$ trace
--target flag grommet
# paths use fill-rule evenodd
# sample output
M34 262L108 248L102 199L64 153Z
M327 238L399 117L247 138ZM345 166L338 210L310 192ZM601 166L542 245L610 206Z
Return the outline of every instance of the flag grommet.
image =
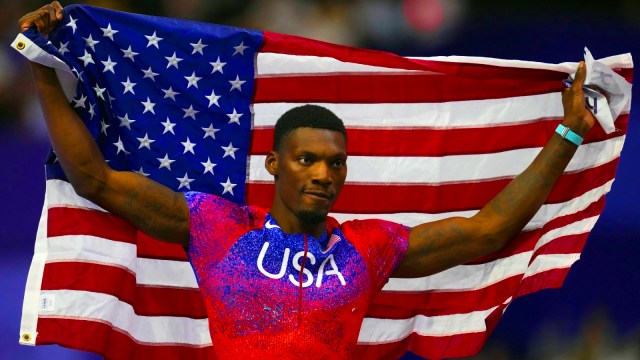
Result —
M25 342L30 342L32 339L31 335L28 333L26 333L22 335L22 340Z
M17 50L21 50L25 49L26 45L27 44L23 41L20 41L16 43L16 48Z

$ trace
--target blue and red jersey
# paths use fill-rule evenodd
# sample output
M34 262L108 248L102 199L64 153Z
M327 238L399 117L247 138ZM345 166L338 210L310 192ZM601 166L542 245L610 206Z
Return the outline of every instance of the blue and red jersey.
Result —
M214 348L219 359L287 359L291 358L330 359L353 358L357 356L357 340L361 324L371 299L383 286L406 253L408 241L408 227L381 220L350 221L340 224L332 218L327 218L327 229L319 239L310 235L284 233L266 209L252 206L241 206L217 196L189 191L186 196L190 209L191 240L188 254L205 301Z

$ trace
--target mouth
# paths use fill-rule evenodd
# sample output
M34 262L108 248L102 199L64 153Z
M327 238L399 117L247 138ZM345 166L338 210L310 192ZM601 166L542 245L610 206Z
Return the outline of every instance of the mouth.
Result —
M308 196L309 197L318 201L329 201L334 197L328 192L327 192L319 190L306 190L302 192L304 193L303 194Z

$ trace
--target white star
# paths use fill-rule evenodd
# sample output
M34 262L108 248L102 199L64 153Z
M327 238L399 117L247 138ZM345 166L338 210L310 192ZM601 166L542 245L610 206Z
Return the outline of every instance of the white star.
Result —
M139 54L133 51L132 50L130 45L127 50L122 49L120 50L124 53L124 57L127 58L132 59L130 60L134 61L134 57Z
M129 120L128 115L129 114L125 113L124 117L118 117L118 118L120 121L120 127L127 127L130 131L131 129L131 123L135 122L137 120L130 119Z
M235 196L233 190L233 188L238 184L234 184L230 182L230 178L228 177L226 182L224 183L220 183L224 188L224 190L222 194L223 195L227 193L230 193Z
M83 61L85 67L90 63L95 64L95 63L91 57L91 56L87 51L85 48L84 55L80 57L78 57L78 59Z
M234 159L235 159L235 150L236 152L239 148L234 148L231 142L230 143L227 147L221 146L221 148L225 151L225 155L224 153L223 158L230 156Z
M150 150L150 145L153 141L154 142L156 141L148 138L148 133L146 133L144 138L137 138L140 142L139 148L138 149L145 147Z
M238 123L236 124L240 125L240 117L244 114L242 113L237 113L236 109L234 108L232 114L227 114L227 115L229 118L230 119L228 123L230 124L233 123Z
M172 160L168 158L168 154L166 154L164 158L158 158L156 159L160 161L160 164L159 169L164 167L171 171L171 169L170 167L171 163L175 162L175 160Z
M108 56L108 60L106 61L100 61L103 63L104 67L103 73L109 71L111 71L115 75L114 66L117 65L117 62L112 62L110 58L110 56Z
M195 155L195 153L193 149L194 148L196 144L195 143L191 143L189 138L187 136L187 138L186 142L181 142L181 143L184 147L183 155L184 153L190 152Z
M219 55L216 61L217 62L210 62L210 63L212 66L213 67L212 74L218 71L222 74L223 74L223 66L227 64L226 63L220 61L220 59Z
M121 151L125 153L125 154L129 154L129 152L125 150L123 143L120 137L118 137L118 141L116 143L112 143L117 147L118 151L117 152L118 155Z
M77 19L73 19L70 15L70 22L65 25L68 26L72 28L72 32L74 35L77 28L77 24L76 26Z
M191 76L185 77L186 80L187 78L188 83L187 88L191 87L192 85L198 88L198 86L197 82L203 78L195 76L195 71L194 71Z
M248 48L248 46L244 46L244 44L242 41L238 46L232 47L236 50L235 51L233 55L239 54L244 55L244 50Z
M200 163L203 165L205 170L204 170L203 174L205 174L208 172L210 172L213 176L214 174L213 168L218 164L212 163L211 162L209 156L206 163L204 162Z
M210 107L214 104L219 107L220 107L218 100L221 96L218 96L216 95L214 90L212 89L211 95L207 96L204 96L209 100L209 104L208 107Z
M98 84L96 82L96 86L92 89L95 91L97 97L103 100L105 100L103 94L105 92L106 88L100 88Z
M147 101L145 102L146 101L141 102L144 106L145 108L143 112L143 114L147 112L151 112L151 113L155 114L154 107L156 104L151 102L149 97L147 97Z
M145 35L145 37L149 40L148 43L147 47L151 46L152 45L159 49L159 47L158 42L164 39L156 36L156 32L154 30L154 32L151 36Z
M215 133L221 130L213 127L213 124L209 124L211 125L207 128L202 128L205 132L203 139L207 139L205 138L210 137L213 139L215 139Z
M106 136L107 134L107 128L111 126L105 122L104 121L104 120L99 121L101 122L101 132L105 134Z
M148 67L150 68L146 70L142 70L144 74L144 77L142 78L151 78L153 82L154 80L155 82L155 76L159 75L160 74L156 73L153 72L151 67Z
M110 103L116 99L110 95L109 92L110 91L107 91L107 95L109 100L109 104Z
M202 39L199 39L198 43L190 43L190 45L194 48L192 54L192 55L196 53L197 52L203 55L203 48L207 47L209 45L203 44L202 43Z
M74 108L80 108L78 107L86 108L85 103L85 102L87 99L87 97L83 95L78 99L72 99L74 103L75 103Z
M139 170L136 170L132 171L143 176L147 177L149 174L144 172L142 165Z
M183 118L190 117L194 119L195 121L195 115L200 112L196 110L194 110L192 105L189 105L191 106L187 109L182 109L185 113L183 117Z
M75 68L73 68L72 71L72 73L74 73L76 78L80 80L81 81L85 81L82 78L82 76L84 72L83 71L79 71Z
M135 95L135 93L133 90L133 88L137 83L130 82L129 77L127 77L127 81L125 82L121 82L124 86L125 88L123 94L123 95L127 93L128 92L130 92Z
M232 85L230 91L234 91L232 90L237 89L242 92L241 85L245 83L247 81L244 81L240 80L238 75L237 75L235 80L231 81L229 81L231 84Z
M179 69L178 63L183 60L182 58L178 58L176 55L176 53L175 51L171 57L165 57L167 60L168 61L167 68L173 66L177 69Z
M120 31L116 30L113 30L111 27L110 22L107 27L108 28L101 28L101 29L103 32L103 36L106 37L110 38L110 40L114 41L113 36L115 34Z
M183 178L176 178L180 183L180 185L178 189L180 189L183 187L185 187L190 190L190 183L194 181L194 179L192 179L188 178L188 174L186 172Z
M67 43L61 43L59 49L59 50L61 54L64 54L69 51L67 47L69 42L65 42Z
M168 89L162 89L162 90L165 94L164 98L170 98L175 101L175 95L179 95L181 93L175 92L171 87Z
M89 104L89 108L88 112L91 116L90 115L90 120L92 120L95 114L94 107L94 105L90 103Z
M95 52L95 45L101 41L98 41L93 39L91 34L90 33L88 38L82 38L85 40L86 46L90 47L92 50L93 51Z
M174 131L173 129L176 124L177 123L172 123L168 117L167 118L166 122L161 122L161 123L164 127L163 135L164 133L170 132L175 135Z

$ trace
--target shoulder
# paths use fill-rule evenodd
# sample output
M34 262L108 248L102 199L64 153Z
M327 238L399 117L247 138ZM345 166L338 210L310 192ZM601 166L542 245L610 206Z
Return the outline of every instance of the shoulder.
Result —
M263 220L268 210L259 207L251 206L244 206L216 195L198 192L185 192L185 198L189 207L192 226L199 221L203 221L208 224L229 225L231 223L247 225L251 227L255 226L254 222Z

